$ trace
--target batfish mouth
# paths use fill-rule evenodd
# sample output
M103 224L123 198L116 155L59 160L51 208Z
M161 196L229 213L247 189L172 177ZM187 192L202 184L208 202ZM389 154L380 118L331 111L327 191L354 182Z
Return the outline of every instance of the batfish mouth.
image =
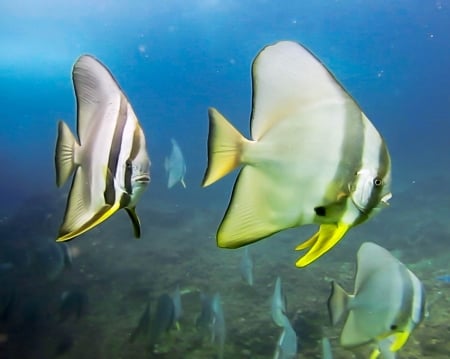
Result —
M149 183L150 181L150 176L145 174L141 175L139 175L133 178L133 179L135 182L144 183Z

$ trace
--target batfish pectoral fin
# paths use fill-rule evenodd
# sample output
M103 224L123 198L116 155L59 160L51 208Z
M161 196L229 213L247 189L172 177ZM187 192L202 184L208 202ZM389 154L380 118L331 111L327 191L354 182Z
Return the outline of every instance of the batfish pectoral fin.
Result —
M136 213L135 207L129 208L130 207L125 207L125 209L129 216L132 222L134 233L135 238L140 238L141 234L140 220L139 219Z
M337 243L345 234L351 226L343 223L336 224L322 224L318 232L316 233L308 240L296 247L296 250L301 250L310 248L308 252L296 262L296 267L304 267L310 264L334 247Z
M64 225L62 226L58 237L55 242L63 242L69 240L78 236L82 234L96 226L104 221L110 217L120 209L119 203L116 203L114 206L106 205L101 208L93 217L77 229L68 232L64 230Z
M395 352L399 350L404 346L408 339L410 334L410 332L406 331L404 332L399 332L394 334L395 339L390 347L391 352Z

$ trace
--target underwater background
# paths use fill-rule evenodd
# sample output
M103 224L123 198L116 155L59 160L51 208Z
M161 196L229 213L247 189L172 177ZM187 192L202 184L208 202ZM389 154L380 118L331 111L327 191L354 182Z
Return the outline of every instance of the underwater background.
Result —
M17 1L0 1L0 199L0 358L216 358L218 348L194 324L200 309L199 293L220 293L227 329L223 358L271 358L281 330L271 320L270 301L276 276L281 277L288 304L288 315L298 337L298 358L321 358L320 339L330 337L335 358L368 358L370 347L345 350L338 343L339 329L330 327L326 304L333 278L351 291L356 251L363 241L374 241L392 252L422 280L427 292L429 314L397 356L401 358L449 358L450 284L436 278L450 273L450 1L423 1L419 0L277 1L194 0L186 1ZM262 47L280 40L296 40L311 50L336 76L383 135L392 155L393 183L391 205L374 218L353 230L338 246L307 268L297 270L295 246L314 232L314 225L282 232L250 246L254 267L254 285L250 287L240 278L239 265L243 250L217 249L214 235L226 208L236 173L203 190L200 185L207 163L207 108L213 106L219 109L248 137L251 106L251 62ZM54 153L58 120L63 119L75 130L76 109L71 77L72 64L82 54L93 54L110 69L129 99L144 130L151 161L151 184L136 208L142 223L142 239L134 240L128 217L121 212L91 231L68 243L73 261L67 266L53 243L63 216L68 187L55 188ZM129 344L129 338L149 300L153 304L161 294L173 292L177 286L181 287L184 313L179 326L160 339L157 353L149 351L144 338ZM170 153L170 138L175 138L183 151L187 166L186 189L178 185L169 190L163 160ZM77 293L83 304L81 312L62 319L61 294Z

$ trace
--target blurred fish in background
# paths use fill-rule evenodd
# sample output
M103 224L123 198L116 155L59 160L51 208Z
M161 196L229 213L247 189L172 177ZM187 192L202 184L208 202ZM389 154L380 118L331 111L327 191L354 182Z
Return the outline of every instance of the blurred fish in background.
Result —
M61 295L59 310L59 321L64 322L69 319L72 318L79 320L83 316L86 314L88 305L88 296L86 292L81 288L77 287L69 290L64 291Z
M322 351L322 359L333 359L333 357L331 345L330 341L328 338L324 337L321 341Z
M253 260L251 254L250 256L249 247L247 246L243 249L240 264L240 273L242 278L249 286L253 286Z
M179 331L180 327L180 320L183 315L183 305L181 301L181 292L180 287L178 284L176 288L173 292L171 296L172 298L174 311L173 316L173 320L175 324L175 326Z
M271 315L273 320L276 325L282 328L282 331L277 343L274 355L274 359L293 359L297 354L297 335L290 322L287 316L286 309L286 297L283 292L281 284L281 278L277 277L275 282L274 291L271 302Z
M285 295L283 292L281 284L281 278L277 276L275 283L274 290L271 301L271 312L272 318L275 324L280 327L284 326L286 320L287 304L287 300Z
M150 306L150 302L146 302L145 308L139 319L139 321L137 325L133 330L129 338L130 343L133 343L137 338L141 336L146 338L147 340L147 335L149 332L150 323L151 319Z
M169 294L165 293L159 296L157 300L155 311L151 319L150 325L149 344L150 349L153 351L155 350L157 345L160 338L163 334L168 332L174 326L175 312L175 308L174 303L172 298Z
M169 156L165 158L164 167L167 174L168 180L167 185L169 189L179 183L186 189L185 177L186 171L186 165L184 157L182 152L176 140L172 138L171 141L172 147L171 152Z
M212 304L211 302L212 312L212 321L211 325L212 335L212 342L217 344L218 348L218 359L222 359L224 355L224 348L226 336L226 327L224 313L223 311L221 298L219 293L215 293L212 298Z

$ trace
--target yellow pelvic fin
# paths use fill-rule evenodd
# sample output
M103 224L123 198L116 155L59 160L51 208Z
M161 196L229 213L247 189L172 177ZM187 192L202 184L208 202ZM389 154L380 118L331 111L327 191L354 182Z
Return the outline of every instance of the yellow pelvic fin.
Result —
M208 166L201 186L205 187L215 182L239 166L242 148L243 145L246 140L237 129L235 129L215 108L209 108L209 124L210 122L208 141Z
M95 215L87 222L79 228L73 231L66 233L62 230L55 242L63 242L74 238L86 232L104 221L110 217L116 212L120 209L120 203L118 202L112 206L105 206Z
M296 247L296 250L301 250L310 248L308 252L296 262L296 267L304 267L310 264L334 247L337 243L343 237L350 227L351 226L343 223L336 224L322 224L319 229L319 231L306 241Z
M132 208L125 207L125 209L127 213L128 214L133 226L134 234L135 238L140 238L141 234L140 221L136 213L135 207L130 207Z
M391 352L395 352L401 349L406 343L409 337L410 333L411 332L404 331L406 332L399 332L394 334L395 338L390 348Z
M377 359L381 353L379 349L377 348L375 349L374 349L369 357L369 359Z

